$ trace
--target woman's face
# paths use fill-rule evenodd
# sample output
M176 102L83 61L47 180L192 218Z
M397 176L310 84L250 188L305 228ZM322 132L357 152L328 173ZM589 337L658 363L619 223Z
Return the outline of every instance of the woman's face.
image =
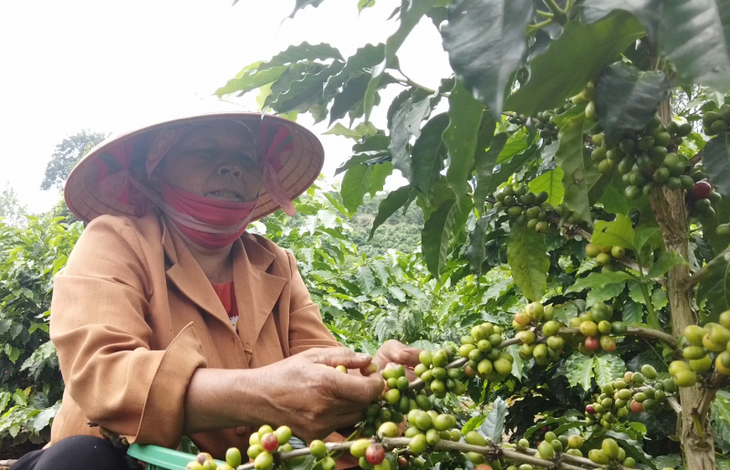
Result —
M257 152L254 144L240 124L226 121L196 127L186 134L167 154L160 163L160 176L169 184L199 195L215 199L234 202L245 202L254 200L258 196L262 180L262 173L257 160Z

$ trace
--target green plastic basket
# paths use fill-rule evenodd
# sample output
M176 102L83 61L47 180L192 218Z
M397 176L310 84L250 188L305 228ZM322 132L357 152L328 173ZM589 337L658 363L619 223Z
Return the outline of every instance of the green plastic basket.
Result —
M149 445L131 444L126 454L147 464L146 470L185 470L187 464L195 459L196 455L191 454L153 445ZM216 465L221 465L226 462L216 460Z

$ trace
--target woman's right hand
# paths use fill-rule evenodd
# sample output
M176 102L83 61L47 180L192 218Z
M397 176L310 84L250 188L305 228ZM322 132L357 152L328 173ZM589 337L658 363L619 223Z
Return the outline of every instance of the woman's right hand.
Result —
M384 382L380 374L373 374L367 377L355 374L345 374L334 368L338 365L343 365L349 369L360 369L371 363L371 356L356 353L346 348L315 348L250 372L256 372L258 386L264 403L257 407L256 421L277 426L287 424L298 437L307 440L322 438L336 430L353 424L362 419L363 411L384 389Z

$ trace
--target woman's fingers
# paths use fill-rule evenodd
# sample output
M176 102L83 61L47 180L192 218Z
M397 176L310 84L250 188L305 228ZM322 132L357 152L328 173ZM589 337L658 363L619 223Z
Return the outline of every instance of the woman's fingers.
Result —
M367 366L373 360L369 355L361 353L357 353L347 348L315 348L302 353L310 360L315 363L335 367L339 365L343 365L349 369L358 369Z
M373 374L367 377L349 374L337 373L330 382L330 390L333 396L337 398L350 401L355 406L363 408L380 395L384 388L384 382L380 374Z
M404 365L414 367L420 363L419 356L422 349L405 347L399 352L398 356L399 362Z

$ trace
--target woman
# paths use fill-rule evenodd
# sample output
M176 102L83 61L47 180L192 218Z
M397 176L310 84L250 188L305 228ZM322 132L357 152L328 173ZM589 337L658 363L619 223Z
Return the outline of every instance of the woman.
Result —
M319 310L309 297L292 255L268 240L245 232L247 224L281 208L291 215L295 212L291 201L308 188L319 175L323 161L323 147L311 133L293 122L269 116L241 112L205 115L165 122L105 141L89 153L70 175L65 191L66 202L73 213L88 224L62 272L55 279L50 330L66 386L62 406L53 423L50 448L21 459L12 470L82 467L82 457L95 468L121 468L123 461L110 444L99 437L100 426L129 441L175 448L186 434L201 448L220 458L228 447L247 448L249 432L262 424L289 425L301 439L319 438L359 421L363 410L384 388L379 374L364 377L355 371L370 364L372 358L341 348L321 321ZM372 359L380 368L391 362L416 365L418 351L391 340ZM341 363L354 371L345 375L333 368Z

